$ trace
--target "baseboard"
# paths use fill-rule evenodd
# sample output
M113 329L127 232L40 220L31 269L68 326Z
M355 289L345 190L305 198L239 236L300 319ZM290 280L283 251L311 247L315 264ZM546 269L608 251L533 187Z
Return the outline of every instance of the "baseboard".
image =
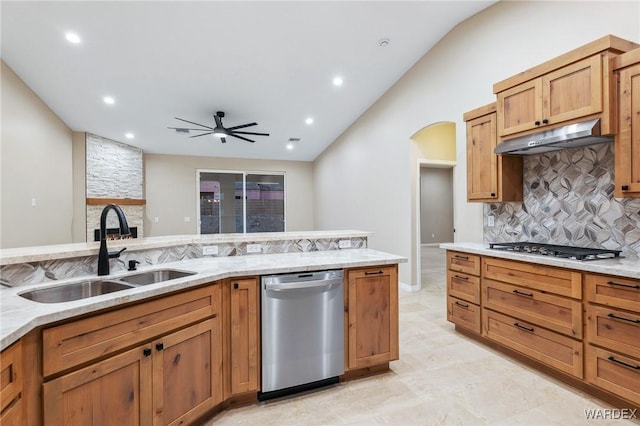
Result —
M399 289L406 292L416 292L420 290L421 289L419 286L415 285L408 284L403 282L399 282Z

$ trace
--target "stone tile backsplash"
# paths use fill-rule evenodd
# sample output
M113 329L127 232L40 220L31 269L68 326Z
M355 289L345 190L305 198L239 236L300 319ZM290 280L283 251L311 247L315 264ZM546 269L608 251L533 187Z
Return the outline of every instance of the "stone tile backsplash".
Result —
M484 239L485 243L528 241L564 245L622 250L622 255L631 258L640 258L640 198L614 199L614 149L612 143L596 145L524 157L524 202L484 203ZM486 218L490 214L494 216L496 226L488 228Z

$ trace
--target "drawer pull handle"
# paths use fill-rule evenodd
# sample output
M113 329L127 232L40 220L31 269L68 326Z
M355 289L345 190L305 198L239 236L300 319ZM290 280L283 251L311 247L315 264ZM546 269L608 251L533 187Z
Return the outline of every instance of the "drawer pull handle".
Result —
M456 275L454 275L454 278L457 279L467 281L470 279L467 277Z
M150 356L152 352L150 348L144 348L143 351L143 355L146 357Z
M609 356L608 359L610 361L635 370L640 370L640 365L634 365L621 361L617 359L613 356Z
M530 328L522 325L516 322L516 323L513 324L515 327L529 332L534 332L534 328Z
M470 307L468 306L470 305L466 304L456 301L455 304L462 307L466 308Z
M465 256L455 255L454 258L464 260L469 260L469 257Z
M383 274L383 271L370 272L368 271L364 273L366 274L364 275L378 275Z
M619 283L611 281L608 281L607 284L614 286L618 286L628 288L636 289L640 289L640 284L638 285L631 285Z
M640 324L640 319L630 319L623 317L621 317L611 313L610 312L607 316L610 318L618 320L620 320L628 322L635 324Z
M513 293L522 296L529 297L533 297L533 294L531 293L527 293L517 290L513 290Z

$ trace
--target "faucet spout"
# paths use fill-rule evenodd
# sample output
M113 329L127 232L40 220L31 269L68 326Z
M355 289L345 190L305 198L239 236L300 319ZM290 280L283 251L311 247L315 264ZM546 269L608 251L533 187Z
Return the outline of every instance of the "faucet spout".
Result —
M121 208L115 204L109 204L102 210L100 221L100 245L98 259L98 275L109 275L110 271L109 262L109 257L117 257L124 249L112 256L107 250L106 237L106 221L108 213L112 210L116 213L119 223L119 229L120 235L130 235L130 232L125 215Z

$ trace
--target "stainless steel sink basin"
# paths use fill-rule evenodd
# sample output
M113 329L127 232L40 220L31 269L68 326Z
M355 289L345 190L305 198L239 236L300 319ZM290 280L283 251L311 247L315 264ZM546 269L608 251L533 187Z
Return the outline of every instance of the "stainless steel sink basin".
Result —
M119 280L135 285L146 285L181 278L195 274L194 272L190 272L170 269L152 271L121 277Z
M122 282L102 280L92 280L90 281L85 281L41 289L38 289L19 294L22 297L36 302L45 303L58 303L72 301L101 295L132 288L133 286Z

